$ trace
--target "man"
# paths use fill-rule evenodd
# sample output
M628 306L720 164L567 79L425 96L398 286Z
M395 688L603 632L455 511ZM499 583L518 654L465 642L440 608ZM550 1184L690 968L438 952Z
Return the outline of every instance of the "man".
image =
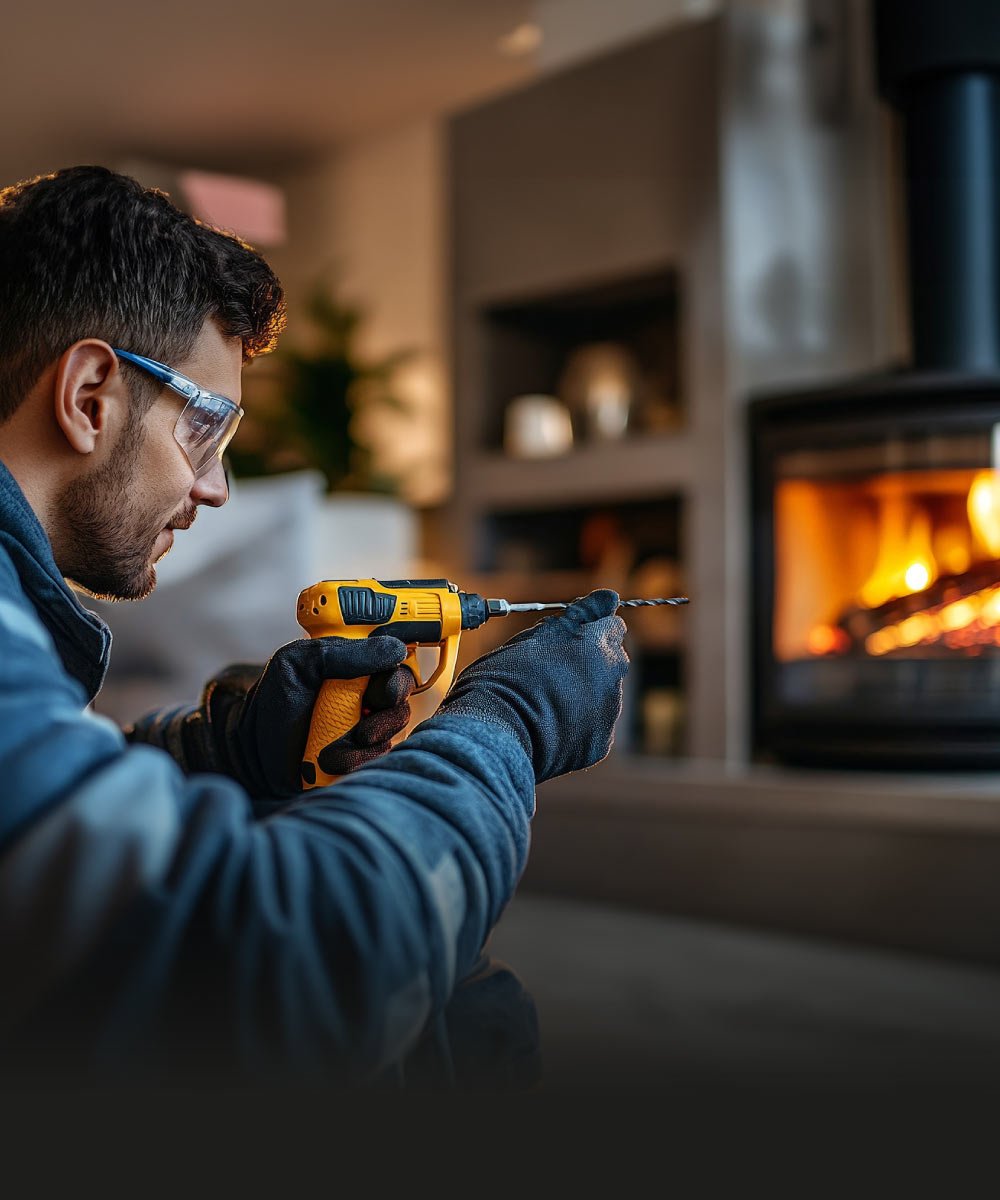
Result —
M219 507L228 496L221 456L239 421L241 364L272 348L284 322L282 289L265 262L240 240L196 223L160 194L101 167L78 167L0 191L0 976L0 1063L16 1061L34 1077L316 1081L369 1085L397 1075L433 1032L447 1034L446 1010L509 900L526 862L535 783L598 762L610 748L627 664L614 592L593 593L466 668L436 713L387 754L408 719L409 676L397 638L300 640L279 649L257 676L235 669L208 683L201 704L146 718L126 734L88 709L107 670L110 637L104 623L83 607L65 579L98 596L138 600L155 587L155 564L203 506ZM300 792L298 770L313 703L323 679L371 676L365 717L319 758L324 771L345 776L333 787Z

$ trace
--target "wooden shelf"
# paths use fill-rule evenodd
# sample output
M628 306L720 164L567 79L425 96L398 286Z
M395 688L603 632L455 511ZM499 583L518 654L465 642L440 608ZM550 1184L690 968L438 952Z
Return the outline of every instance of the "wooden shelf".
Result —
M477 455L469 466L465 491L474 504L494 510L513 510L539 505L556 505L586 502L611 502L688 490L695 480L695 462L689 433L685 432L624 438L620 441L583 446L566 455L547 459L520 460L498 453Z

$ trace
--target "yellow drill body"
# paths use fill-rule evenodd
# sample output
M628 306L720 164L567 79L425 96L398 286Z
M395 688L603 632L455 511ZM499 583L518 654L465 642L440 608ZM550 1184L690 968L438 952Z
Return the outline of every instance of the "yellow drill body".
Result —
M427 690L448 671L449 686L457 663L462 628L475 628L488 617L482 598L469 593L459 593L457 586L444 579L383 581L372 579L322 580L298 594L297 621L311 637L334 636L359 639L384 634L395 636L408 646L405 664L416 678L415 694ZM333 782L334 777L322 772L317 759L320 750L352 728L361 716L361 700L369 679L327 681L322 688L314 710L303 763L303 784L306 788ZM426 680L421 680L417 652L418 647L439 647L440 653L437 667Z

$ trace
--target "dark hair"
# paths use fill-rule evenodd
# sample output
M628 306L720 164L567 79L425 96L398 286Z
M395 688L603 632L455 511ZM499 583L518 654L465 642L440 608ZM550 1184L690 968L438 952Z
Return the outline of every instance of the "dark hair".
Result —
M205 225L175 206L164 192L143 186L134 178L98 166L77 166L0 189L0 423L11 417L44 368L75 342L91 336L168 363L183 361L191 352L207 318L214 318L227 335L242 340L244 362L273 348L286 320L282 287L269 266L255 250L233 234ZM138 403L150 402L160 387L136 370L132 377L132 393Z

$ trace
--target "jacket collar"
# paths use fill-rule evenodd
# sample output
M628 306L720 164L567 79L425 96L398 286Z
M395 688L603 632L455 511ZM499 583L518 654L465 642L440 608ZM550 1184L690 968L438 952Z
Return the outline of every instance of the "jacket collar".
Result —
M18 484L6 467L0 462L0 543L11 557L26 594L52 637L66 671L81 683L87 695L88 703L96 697L104 681L108 666L111 644L111 631L98 615L86 609L58 571L48 537Z

